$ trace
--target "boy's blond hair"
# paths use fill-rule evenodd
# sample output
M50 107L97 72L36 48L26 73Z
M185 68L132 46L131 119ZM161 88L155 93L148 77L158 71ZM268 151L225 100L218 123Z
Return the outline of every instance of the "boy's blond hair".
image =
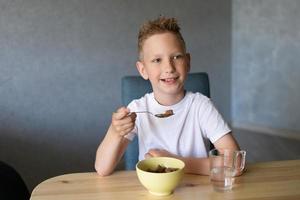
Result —
M158 19L148 21L142 25L139 31L138 38L138 52L141 53L143 45L146 39L150 37L155 34L170 32L176 35L176 36L180 41L181 42L184 49L185 50L186 49L185 42L180 32L180 28L176 19L174 18L159 17Z

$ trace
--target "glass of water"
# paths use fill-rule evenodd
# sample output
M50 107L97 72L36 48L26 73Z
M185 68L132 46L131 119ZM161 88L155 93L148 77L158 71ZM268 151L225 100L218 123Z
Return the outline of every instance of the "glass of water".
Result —
M245 165L245 161L246 151L241 150L241 151L232 150L228 149L213 149L209 152L210 164L210 179L213 186L214 190L219 191L227 191L232 189L234 182L234 177L238 174L244 169Z

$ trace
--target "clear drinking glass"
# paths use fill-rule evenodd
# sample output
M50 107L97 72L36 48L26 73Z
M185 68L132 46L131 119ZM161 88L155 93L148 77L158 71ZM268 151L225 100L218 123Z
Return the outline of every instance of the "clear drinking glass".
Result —
M210 179L213 186L214 190L219 191L224 191L231 190L233 186L234 182L234 178L239 172L243 171L243 170L245 166L245 161L246 151L243 150L239 151L232 150L228 149L213 149L209 152L210 164Z

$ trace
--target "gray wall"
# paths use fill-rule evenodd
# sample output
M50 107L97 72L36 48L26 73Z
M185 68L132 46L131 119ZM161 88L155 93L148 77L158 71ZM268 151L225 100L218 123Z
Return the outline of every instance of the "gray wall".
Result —
M123 75L137 74L135 67L136 55L136 41L138 28L143 21L156 17L160 14L177 17L182 27L182 32L192 57L192 71L207 71L210 76L212 97L216 105L228 121L231 117L230 98L231 71L230 67L231 33L231 1L205 1L189 0L147 1L133 0L129 1L67 0L14 0L0 0L0 160L4 160L16 168L24 178L30 190L37 184L47 178L65 173L94 170L93 166L96 148L104 135L109 124L112 112L121 105L120 92L120 80Z
M232 52L232 120L236 126L257 127L265 127L275 129L289 130L300 136L300 108L299 104L300 96L300 9L300 0L252 0L248 1L238 0L233 0L233 7L232 11L233 19Z

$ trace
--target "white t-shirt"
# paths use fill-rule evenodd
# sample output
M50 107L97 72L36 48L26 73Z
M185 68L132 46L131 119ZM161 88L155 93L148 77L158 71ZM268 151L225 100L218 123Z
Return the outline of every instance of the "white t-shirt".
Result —
M173 110L174 114L167 118L158 118L152 115L142 113L138 113L136 119L135 128L127 135L125 137L131 140L138 134L139 152L139 160L143 159L148 150L153 148L160 149L164 149L174 154L185 157L207 157L209 149L209 140L213 143L223 136L231 131L227 124L222 117L213 104L210 99L200 93L186 92L185 97L177 104L170 106L164 106L159 104L155 99L153 93L147 94L142 98L132 101L128 106L131 112L138 111L149 111L155 114L159 113L163 113L167 110Z

